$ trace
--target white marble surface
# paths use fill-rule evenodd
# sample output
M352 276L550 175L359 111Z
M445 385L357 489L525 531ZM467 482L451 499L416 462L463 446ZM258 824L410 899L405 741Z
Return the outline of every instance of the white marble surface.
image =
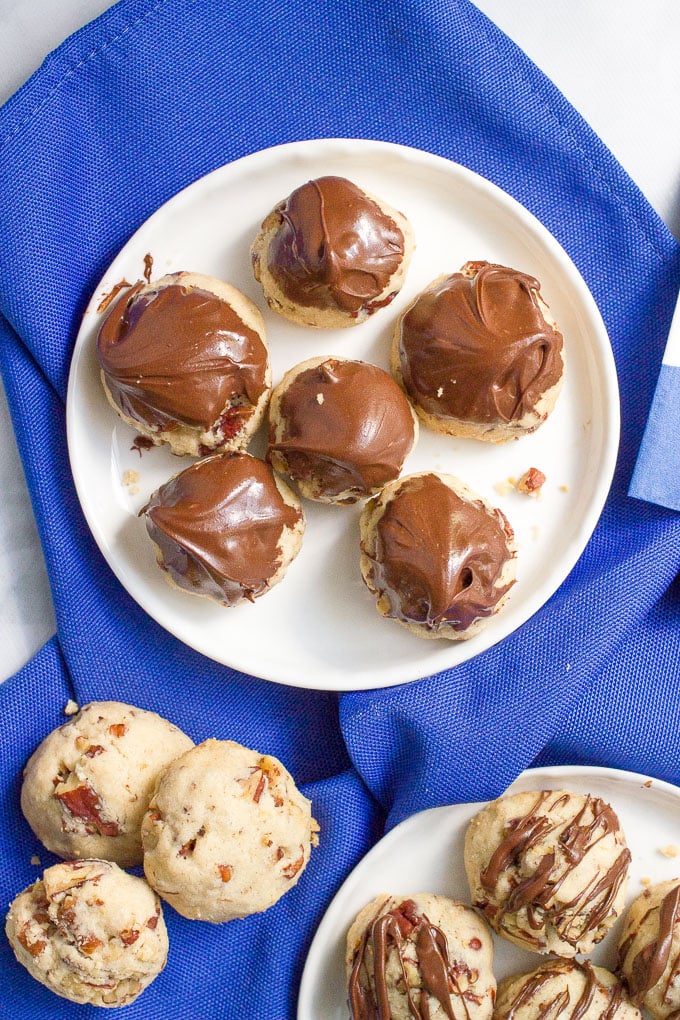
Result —
M676 0L616 0L511 0L477 0L477 6L517 43L554 82L602 138L676 236L680 240L680 5ZM48 581L4 395L0 390L0 510L0 680L12 675L51 636L55 626ZM0 104L32 74L46 54L67 36L111 5L107 0L0 0Z

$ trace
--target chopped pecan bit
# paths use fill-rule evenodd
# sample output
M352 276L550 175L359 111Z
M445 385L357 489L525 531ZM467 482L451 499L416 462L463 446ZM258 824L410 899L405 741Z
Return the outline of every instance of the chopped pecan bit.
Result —
M265 786L265 776L262 772L253 796L254 803L259 803L260 798Z
M120 738L127 732L127 728L126 724L122 723L118 723L109 725L109 735Z
M304 849L302 845L300 845L300 856L294 861L290 862L287 866L283 868L283 874L286 878L291 879L300 871L304 864Z
M97 949L103 945L103 942L94 935L79 937L77 943L79 949L85 956L92 956Z
M151 822L156 823L162 821L162 816L160 812L156 809L152 809L147 812L147 816Z
M230 865L226 865L218 864L217 869L219 874L222 882L225 883L230 881L233 873L233 869Z
M195 848L197 841L195 837L186 842L180 849L177 855L180 857L185 858L192 854Z
M87 738L81 734L79 734L75 737L74 744L75 748L79 751L83 751L87 747L89 742Z
M126 929L120 932L120 938L125 946L129 946L136 942L140 934L139 930L135 929Z
M97 883L112 866L108 861L84 861L82 862L67 862L56 864L45 870L43 877L43 881L46 897L46 904L53 901L59 894L78 887L89 881ZM68 905L67 899L62 906Z
M17 932L17 939L25 950L33 957L37 957L47 947L47 940L40 939L34 942L29 942L27 932L28 922L21 931Z
M281 860L284 856L285 852L283 848L279 846L276 851L276 859L277 861Z
M92 758L104 752L104 747L100 745L90 745L84 753L84 756L88 758Z
M54 794L68 812L85 823L85 827L88 834L98 834L108 836L119 836L121 829L117 822L104 820L101 815L102 805L96 792L86 783L73 789Z
M480 939L474 936L468 943L469 947L474 950L480 950L482 946L482 943Z
M544 473L535 467L531 467L522 475L517 483L517 490L522 493L533 494L537 494L546 481L546 477Z
M145 926L151 930L155 930L157 926L159 918L157 914L148 919Z

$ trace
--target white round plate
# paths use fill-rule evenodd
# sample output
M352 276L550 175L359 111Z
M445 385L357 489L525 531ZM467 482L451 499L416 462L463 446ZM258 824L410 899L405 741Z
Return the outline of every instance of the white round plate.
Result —
M478 802L424 810L398 825L371 850L348 877L329 906L311 944L303 974L298 1002L297 1020L348 1020L347 987L344 968L345 936L359 910L382 892L405 896L430 891L469 903L469 890L463 862L464 835L468 822L484 805ZM509 793L543 789L562 789L599 796L610 804L618 814L632 857L626 903L636 897L650 881L654 883L680 876L680 862L672 854L680 854L680 788L633 773L611 769L565 766L525 771L509 788ZM543 959L494 935L494 970L497 980L536 967ZM613 970L621 918L590 957L593 962Z
M72 470L85 517L103 554L125 588L152 617L182 641L211 658L249 674L300 687L341 690L378 688L428 676L468 659L512 633L545 603L572 569L596 525L611 482L619 438L618 390L611 348L598 308L571 260L541 224L505 193L463 167L426 153L386 143L355 140L324 140L294 143L258 153L218 169L181 192L148 219L111 264L85 313L73 356L67 400L67 432ZM438 274L456 271L469 259L502 263L535 275L565 336L567 379L553 415L535 434L501 446L444 437L421 428L419 440L403 471L448 470L504 510L517 535L519 579L507 604L479 635L467 642L424 641L379 614L359 572L358 506L341 508L305 502L307 527L302 549L281 584L255 602L228 609L170 588L157 565L143 521L136 516L152 492L185 463L159 447L140 454L132 448L134 434L108 406L99 380L95 337L102 316L96 309L119 281L142 278L146 253L152 254L154 278L180 269L208 273L233 283L264 310L276 383L289 367L315 355L339 355L371 361L387 368L394 320L407 303ZM305 180L327 174L344 175L406 213L415 229L417 248L404 288L394 303L350 330L322 331L295 326L269 311L251 271L249 248L266 213ZM539 498L497 492L510 476L517 478L534 466L548 476ZM261 453L261 438L250 449Z

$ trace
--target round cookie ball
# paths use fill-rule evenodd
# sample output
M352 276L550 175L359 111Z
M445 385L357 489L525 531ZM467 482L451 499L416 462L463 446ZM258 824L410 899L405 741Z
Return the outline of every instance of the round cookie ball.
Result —
M551 319L537 280L517 270L485 262L469 262L456 274L441 276L422 292L400 316L394 332L391 359L392 371L411 399L422 422L437 432L498 443L530 433L542 424L553 409L561 387L564 368L563 337Z
M655 1020L667 1020L680 1014L680 879L659 883L645 889L631 904L625 916L619 940L618 957L618 970L633 1000Z
M381 895L363 908L350 928L347 936L346 965L351 1015L356 1018L383 1016L384 1004L388 1004L391 1020L410 1020L415 1016L441 1020L453 1017L462 1020L488 1020L492 1015L496 984L492 969L493 953L491 934L486 924L472 908L441 895L427 893L404 897Z
M145 519L147 531L155 547L157 562L171 586L229 607L258 598L270 590L283 578L289 565L300 550L305 522L300 500L266 463L246 453L231 453L202 459L175 475L155 492L140 513Z
M513 532L505 516L452 475L424 472L405 476L385 486L381 493L368 502L361 516L361 572L367 586L376 597L377 610L384 616L395 619L418 637L463 640L474 636L503 606L515 579L515 552Z
M34 978L58 995L77 1003L117 1008L133 1002L164 968L168 951L168 939L159 899L143 879L127 874L114 863L100 860L58 863L45 870L42 878L16 897L10 906L6 924L6 933L17 959Z
M524 792L499 798L486 806L471 821L466 832L464 856L473 905L481 909L496 932L512 942L536 952L570 958L579 953L587 954L604 938L623 909L631 854L614 810L600 798L570 792L545 790Z
M374 494L384 485L397 477L417 438L417 420L404 394L390 375L378 367L364 362L334 357L318 357L304 362L287 372L272 394L269 413L270 425L267 458L276 470L291 477L304 497L326 503L350 504Z
M311 802L299 793L289 772L274 756L262 755L234 742L211 739L199 744L169 766L160 779L143 824L144 868L149 883L184 917L218 923L265 911L296 884L316 843L318 827L311 814Z
M114 861L126 868L142 862L141 824L159 774L170 761L193 746L193 741L175 726L155 713L112 701L90 703L45 738L30 758L25 768L21 793L21 808L33 832L49 850L66 859L98 857Z
M357 325L391 302L402 287L414 246L412 229L404 215L343 177L325 176L305 183L280 202L265 219L251 250L254 275L262 286L265 298L272 309L295 323L314 327L341 328Z
M181 272L165 276L154 282L135 284L114 303L98 330L97 349L103 385L109 402L123 420L156 445L167 444L175 455L197 455L244 448L263 419L271 390L271 370L263 317L254 304L232 285L202 274Z
M548 1017L564 1020L641 1020L641 1013L629 1000L620 981L604 968L593 966L587 961L565 960L549 960L531 972L511 977L499 983L495 1010L493 1016L495 1020L544 1020Z

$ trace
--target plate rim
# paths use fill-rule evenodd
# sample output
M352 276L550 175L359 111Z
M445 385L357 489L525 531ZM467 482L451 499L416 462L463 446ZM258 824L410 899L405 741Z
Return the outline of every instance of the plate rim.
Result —
M173 636L208 659L247 675L294 687L337 692L388 688L420 680L465 663L517 633L545 604L564 583L584 553L601 517L613 483L619 451L621 422L620 399L616 366L611 342L598 305L577 266L548 228L528 209L498 185L460 163L431 152L395 142L361 138L331 137L287 142L253 152L219 166L186 185L157 208L135 230L114 256L90 296L74 346L69 367L66 406L66 432L70 468L82 513L101 554L123 588L148 615ZM124 564L118 562L90 504L82 473L77 470L76 436L78 428L75 392L87 346L83 337L91 327L90 318L101 300L101 291L111 287L118 266L137 239L155 223L190 201L197 187L211 188L211 184L236 166L266 164L279 157L301 160L346 157L350 146L350 158L364 158L389 153L454 177L512 216L528 224L542 246L548 250L560 274L575 288L597 336L596 351L607 399L602 409L599 457L599 479L588 504L560 560L560 568L555 574L555 584L547 598L537 596L530 590L525 594L522 618L510 632L494 635L477 649L470 647L454 661L418 664L418 660L397 675L395 666L375 680L375 669L357 686L356 671L346 670L347 680L332 670L328 675L319 666L311 678L290 665L284 673L247 663L243 656L216 656L189 635L179 634L168 625L161 610L154 611L153 596L144 597L143 584L130 584Z

